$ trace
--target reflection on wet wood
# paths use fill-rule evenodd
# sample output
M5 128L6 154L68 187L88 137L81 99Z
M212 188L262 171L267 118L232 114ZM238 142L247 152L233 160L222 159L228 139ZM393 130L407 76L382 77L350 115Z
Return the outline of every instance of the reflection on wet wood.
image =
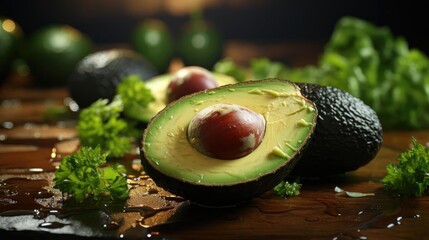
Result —
M67 96L63 91L59 93L50 90L46 93L15 91L15 96L2 89L0 99L18 99L21 95L25 105L34 107L37 111L29 111L30 107L24 107L14 111L6 111L4 104L0 115L0 228L2 236L21 236L27 234L23 230L49 238L49 233L83 236L138 238L161 237L179 239L351 239L420 239L429 234L429 197L402 199L393 198L384 191L380 180L386 173L386 164L395 161L399 153L409 148L413 136L422 144L429 146L429 131L397 131L385 132L383 146L375 159L365 166L355 171L339 176L322 179L303 180L303 187L299 196L286 199L279 198L270 191L238 207L219 209L208 209L195 206L178 196L174 196L160 188L145 174L139 163L139 156L132 152L120 161L129 169L128 182L131 191L130 198L122 206L88 207L67 205L59 192L52 188L53 173L62 157L76 150L79 146L74 122L58 124L58 122L45 122L36 114L41 114L46 108L43 99L47 97L60 104ZM350 198L343 194L334 192L336 186L348 191L371 193L376 195L359 198Z

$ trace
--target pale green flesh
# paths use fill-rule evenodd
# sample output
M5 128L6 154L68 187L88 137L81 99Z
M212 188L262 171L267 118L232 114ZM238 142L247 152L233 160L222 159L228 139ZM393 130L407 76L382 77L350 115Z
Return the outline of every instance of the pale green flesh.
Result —
M274 171L288 162L305 143L317 114L312 104L300 95L299 90L289 83L278 81L265 81L267 82L240 85L236 85L232 88L224 88L198 94L180 101L166 109L154 118L152 123L148 129L143 146L148 162L159 171L168 176L185 181L200 184L225 185L234 184L255 179ZM233 160L221 160L208 157L193 149L186 138L186 130L191 119L197 112L211 105L220 103L228 103L239 104L263 115L267 123L265 136L259 147L247 156Z
M146 86L150 89L155 98L155 100L150 103L146 108L142 108L138 107L132 109L128 109L127 113L132 116L136 119L145 122L147 122L166 106L167 102L166 97L167 88L173 74L164 74L155 77L145 82ZM236 83L235 79L225 75L216 73L212 73L216 80L219 86Z

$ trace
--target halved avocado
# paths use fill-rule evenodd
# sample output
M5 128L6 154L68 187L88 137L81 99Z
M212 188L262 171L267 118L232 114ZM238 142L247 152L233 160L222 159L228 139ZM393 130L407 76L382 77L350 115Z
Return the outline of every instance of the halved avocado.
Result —
M313 103L301 95L300 89L293 82L277 79L262 80L231 84L185 96L169 104L151 120L148 126L143 133L141 154L142 164L147 174L153 178L157 185L198 205L213 207L233 206L238 205L271 189L283 179L292 169L311 137L316 124L317 111ZM265 134L259 146L246 156L231 160L223 160L207 156L193 148L187 136L188 126L195 115L204 109L220 103L235 104L242 106L262 115L265 120Z
M160 111L167 105L167 89L173 74L169 73L156 76L150 79L145 82L146 87L149 88L154 96L155 100L150 103L147 107L143 108L138 106L131 108L125 109L127 116L145 123L147 123ZM229 76L223 74L217 73L212 73L219 87L220 86L236 83L235 79Z

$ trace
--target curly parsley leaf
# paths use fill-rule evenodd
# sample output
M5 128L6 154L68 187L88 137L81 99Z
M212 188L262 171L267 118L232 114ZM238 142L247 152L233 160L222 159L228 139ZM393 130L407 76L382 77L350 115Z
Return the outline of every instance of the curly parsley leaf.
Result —
M107 99L99 99L88 107L79 112L77 129L80 140L82 146L86 146L93 147L100 146L102 150L108 152L109 156L116 157L121 157L130 150L131 145L138 133L133 123L120 117L123 110L123 103L120 97L115 97L112 102L109 103Z
M146 87L146 86L142 79L137 75L131 75L126 77L118 84L117 89L117 95L120 95L122 99L125 109L128 106L136 104L143 108L148 106L149 103L155 99L150 89Z
M339 20L319 59L315 64L302 67L293 67L265 58L259 58L251 59L247 78L252 79L261 79L273 77L282 78L297 82L314 83L332 86L348 92L361 100L374 109L380 119L384 129L427 129L429 125L429 74L429 57L419 49L411 48L403 37L397 36L387 27L379 26L364 20L349 16L345 16ZM229 61L229 68L239 68ZM227 71L223 71L228 75L234 76Z
M154 115L153 110L148 105L155 100L155 96L152 93L151 89L147 87L144 81L137 75L131 75L124 78L118 85L116 91L116 96L122 99L123 105L123 112L124 116L130 120L134 120L140 122L147 122Z
M106 163L107 153L103 153L100 147L93 148L89 147L82 147L80 150L70 155L63 158L59 167L55 172L54 187L58 189L62 192L74 197L76 201L81 202L90 197L96 201L106 199L114 200L117 199L123 199L128 197L128 191L127 180L125 174L125 169L122 165L116 164L104 167L102 166Z
M273 190L276 195L280 197L285 197L298 196L300 193L300 191L302 184L301 184L297 182L293 182L291 183L287 181L282 181L277 185L275 186Z
M386 190L392 193L404 196L411 196L420 197L425 193L429 186L429 148L422 145L414 138L412 140L412 149L402 152L398 157L398 163L389 163L386 168L387 170L387 174L381 181L384 185Z

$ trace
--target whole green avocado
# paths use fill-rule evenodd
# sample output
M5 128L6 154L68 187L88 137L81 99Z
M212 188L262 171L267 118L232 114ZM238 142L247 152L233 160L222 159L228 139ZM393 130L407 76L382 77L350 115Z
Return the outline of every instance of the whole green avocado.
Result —
M361 100L342 90L329 86L323 86L315 84L301 83L297 83L301 90L301 94L315 103L318 113L316 128L310 143L306 150L290 174L290 176L299 177L324 177L346 173L357 169L367 164L376 156L383 142L383 135L382 126L375 111Z
M61 87L67 85L67 78L82 58L93 52L94 47L91 39L82 32L73 26L61 24L45 25L29 36L25 44L24 57L36 84L42 87Z

